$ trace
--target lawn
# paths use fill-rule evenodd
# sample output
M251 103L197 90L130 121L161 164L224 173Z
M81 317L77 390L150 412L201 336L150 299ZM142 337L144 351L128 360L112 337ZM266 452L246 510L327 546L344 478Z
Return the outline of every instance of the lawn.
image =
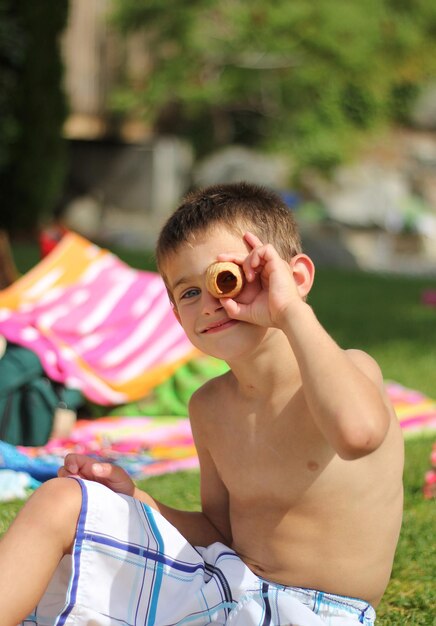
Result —
M379 363L386 379L392 379L436 397L436 309L423 306L421 302L422 291L427 288L436 288L436 279L383 276L358 272L319 269L310 300L319 318L335 339L344 347L357 347L368 351ZM391 582L379 608L377 624L384 626L412 625L417 626L432 626L436 624L434 605L434 572L436 564L434 535L435 503L423 499L421 490L425 471L429 468L429 456L435 435L406 440L405 497L404 521ZM199 507L198 487L199 481L198 472L186 472L154 478L141 482L141 486L172 506L193 510ZM26 271L37 258L37 253L15 246L16 261L20 271ZM138 268L151 268L152 256L117 251L123 259ZM0 533L5 530L22 502L0 505Z

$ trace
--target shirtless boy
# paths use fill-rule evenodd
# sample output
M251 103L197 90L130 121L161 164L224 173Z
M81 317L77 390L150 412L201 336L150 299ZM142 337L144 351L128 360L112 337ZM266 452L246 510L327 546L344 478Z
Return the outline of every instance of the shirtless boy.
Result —
M189 412L200 462L202 511L197 513L176 511L137 489L121 468L69 454L58 478L44 484L28 501L0 544L0 626L13 626L40 605L25 624L215 624L305 626L374 624L376 608L388 583L402 519L403 442L398 422L384 393L382 373L372 358L359 350L342 350L323 328L306 300L314 278L314 264L303 252L293 216L275 193L244 183L216 186L190 194L164 226L157 247L157 261L176 315L193 344L205 353L227 361L230 372L208 382L192 396ZM213 298L205 287L205 269L216 260L237 262L245 275L244 289L234 298Z

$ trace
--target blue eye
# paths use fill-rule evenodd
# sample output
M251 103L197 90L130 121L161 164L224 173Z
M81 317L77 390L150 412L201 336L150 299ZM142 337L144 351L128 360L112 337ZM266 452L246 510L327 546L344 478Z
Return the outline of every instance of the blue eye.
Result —
M197 296L200 292L200 289L196 288L191 288L187 290L182 294L180 299L190 299Z

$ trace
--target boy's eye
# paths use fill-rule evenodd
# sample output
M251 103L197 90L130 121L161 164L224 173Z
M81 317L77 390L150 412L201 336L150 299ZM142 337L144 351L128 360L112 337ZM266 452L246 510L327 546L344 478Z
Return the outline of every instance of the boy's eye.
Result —
M189 299L195 297L200 294L200 289L196 288L191 288L182 293L182 294L180 298L181 300L185 299Z

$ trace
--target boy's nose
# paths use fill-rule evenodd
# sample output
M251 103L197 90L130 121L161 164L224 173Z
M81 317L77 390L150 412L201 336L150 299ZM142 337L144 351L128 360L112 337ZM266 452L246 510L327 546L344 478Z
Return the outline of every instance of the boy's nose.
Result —
M219 300L213 296L204 288L202 292L202 313L206 315L210 315L223 308Z

